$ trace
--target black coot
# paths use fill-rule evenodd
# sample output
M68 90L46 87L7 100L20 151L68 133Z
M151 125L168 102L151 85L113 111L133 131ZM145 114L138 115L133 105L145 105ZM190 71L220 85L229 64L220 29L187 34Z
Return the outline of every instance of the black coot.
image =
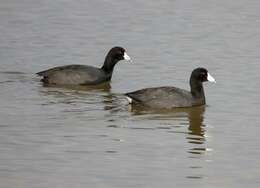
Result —
M204 105L206 102L202 83L206 81L215 82L215 80L208 72L205 68L197 68L192 71L190 79L190 83L191 91L189 91L174 87L165 87L147 88L128 93L125 94L129 102L133 104L140 104L148 107L155 108L163 108L168 109L180 107L188 107Z
M95 85L103 83L111 80L114 67L118 61L123 60L131 61L130 57L127 54L125 49L121 47L113 47L108 53L105 59L103 66L100 68L95 67L86 65L68 65L64 66L56 67L43 71L36 73L44 78L40 80L46 84L61 85Z

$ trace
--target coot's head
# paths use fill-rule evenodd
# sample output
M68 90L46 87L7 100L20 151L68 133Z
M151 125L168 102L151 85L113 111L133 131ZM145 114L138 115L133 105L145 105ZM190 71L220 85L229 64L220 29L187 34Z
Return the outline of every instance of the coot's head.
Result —
M201 82L205 82L207 81L216 83L215 79L208 73L207 69L203 68L198 68L194 69L191 75L191 81L196 81L194 80Z
M131 59L127 54L125 49L121 47L114 47L108 52L108 56L117 61L123 60L130 61L131 61Z

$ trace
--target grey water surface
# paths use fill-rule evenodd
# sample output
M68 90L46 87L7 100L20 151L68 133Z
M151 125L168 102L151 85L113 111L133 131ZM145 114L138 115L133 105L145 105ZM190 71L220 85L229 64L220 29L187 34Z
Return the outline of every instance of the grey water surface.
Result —
M0 0L0 187L7 188L52 188L82 187L101 188L123 188L192 187L229 188L260 187L260 181L260 99L260 0L226 0L210 1L190 0L163 0L159 1L141 0L122 1L114 0ZM149 111L128 106L121 93L127 92L146 87L172 85L189 90L189 77L192 70L197 67L206 67L216 80L217 84L205 83L207 106L190 109L184 109L169 111ZM124 46L134 63L119 62L115 69L112 81L108 86L94 89L73 88L43 87L35 73L54 66L70 64L87 64L100 67L108 50L115 45Z

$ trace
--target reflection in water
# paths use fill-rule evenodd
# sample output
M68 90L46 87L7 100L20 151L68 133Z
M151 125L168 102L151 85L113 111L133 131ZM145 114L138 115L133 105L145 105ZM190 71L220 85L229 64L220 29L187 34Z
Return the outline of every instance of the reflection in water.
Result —
M65 103L69 103L70 99L79 99L83 97L84 97L85 101L83 102L91 102L92 99L93 98L88 99L87 96L95 96L96 99L99 100L99 96L106 95L107 95L111 88L110 83L105 83L95 86L88 86L74 85L76 86L68 85L57 85L41 84L43 85L39 87L39 92L45 96L53 96L58 99L61 99ZM82 102L80 101L79 101L77 102ZM96 102L94 101L93 101L92 102Z
M111 88L110 82L105 82L107 83L104 83L96 85L85 85L87 86L81 85L54 85L43 83L42 82L43 87L58 88L68 89L72 90L87 91L100 91L109 92Z
M192 109L190 110L188 114L189 124L188 131L189 129L189 135L186 137L189 143L199 145L201 146L200 147L194 147L190 149L189 153L196 154L204 154L202 153L206 151L206 148L202 146L201 145L204 143L205 139L204 135L205 133L204 124L203 126L203 121L204 115L203 117L205 110L205 106Z
M71 116L76 115L81 117L85 117L90 119L91 117L94 119L98 118L98 112L103 110L104 101L106 96L109 95L110 88L110 84L109 83L96 86L68 86L42 85L42 83L39 87L39 92L43 99L41 99L41 105L45 106L49 106L56 105L55 109L60 106L59 111L64 113L64 116L68 115Z
M179 133L184 133L189 144L189 148L186 152L191 155L187 157L192 161L192 164L188 167L191 171L188 173L192 173L186 176L186 178L191 179L199 179L203 178L203 175L199 174L200 171L203 167L200 165L196 164L197 160L192 160L202 157L208 149L206 148L205 143L205 126L203 123L204 118L205 106L196 107L188 108L181 108L170 110L151 110L146 108L142 106L136 106L131 105L131 111L133 115L141 116L146 115L145 117L150 120L160 120L160 122L167 120L167 124L169 119L173 122L177 122L180 126L173 125L166 127L161 126L158 128L167 130L168 129L175 129L166 131L174 134ZM183 127L183 125L187 125L187 131L179 131L178 129ZM185 119L185 121L182 120Z
M154 121L155 127L150 124L143 124L150 126L140 127L142 126L135 127L131 126L126 128L134 129L151 130L159 129L160 130L165 130L170 133L179 134L179 133L187 135L186 138L191 147L187 152L191 154L190 158L195 158L205 153L207 149L204 144L205 140L205 127L203 123L205 108L205 106L189 108L180 108L169 110L152 110L142 106L131 105L130 107L126 105L125 100L122 96L109 93L110 85L105 85L105 87L93 88L79 86L75 87L71 90L71 87L62 88L62 89L52 86L44 89L40 91L45 95L51 95L56 98L55 102L47 103L50 104L56 103L71 104L77 104L77 109L67 109L66 112L81 112L86 114L86 111L91 110L99 106L109 113L104 115L108 118L107 121L110 124L106 127L115 128L123 127L117 123L123 119L132 119L133 121L140 120L143 122L150 121ZM132 116L129 116L129 113L126 113L127 109L130 110ZM187 126L187 130L181 130L186 126Z
M147 120L153 120L161 124L155 128L160 129L164 129L171 133L183 133L187 135L186 138L188 142L192 147L187 152L193 155L190 157L197 157L205 152L208 149L203 145L205 141L205 126L203 123L204 118L205 106L194 107L190 108L178 108L170 110L161 110L163 109L158 110L150 109L146 107L138 105L131 105L129 109L133 115L142 119L142 120L146 119ZM183 128L183 125L187 125L187 131L179 131L179 128ZM139 129L142 127L138 127ZM148 127L151 129L152 127ZM177 121L177 126L176 124Z
M133 105L131 107L131 111L133 115L145 115L149 114L148 118L150 119L154 119L154 118L163 120L167 119L178 120L185 118L185 122L180 121L179 123L181 124L188 125L188 132L184 131L189 135L187 137L188 143L201 145L204 143L205 139L204 134L205 136L205 131L203 122L205 109L205 106L194 107L190 108L178 108L170 110L155 110L147 109L146 107ZM199 154L200 154L207 149L199 147L198 147L190 149L188 153ZM177 133L177 131L168 131L172 133ZM159 128L163 129L163 126ZM166 126L165 129L167 128Z
M140 131L165 131L166 133L177 134L183 134L188 144L188 150L184 144L183 148L188 152L188 159L192 162L188 167L189 173L185 178L193 179L204 178L199 172L204 167L196 163L198 158L202 158L207 150L205 143L205 127L203 123L204 118L205 106L189 108L181 108L170 110L154 110L148 109L142 106L131 106L130 109L125 100L121 95L112 94L109 92L103 92L103 89L99 90L94 89L88 90L84 87L79 90L64 89L49 87L47 88L43 87L42 91L44 95L52 95L57 103L76 104L76 106L68 106L65 116L72 113L80 113L80 115L87 116L88 120L90 117L90 113L93 112L93 117L98 118L102 118L99 115L101 110L107 111L101 115L105 118L108 124L107 128L125 128ZM132 123L125 125L124 121L137 122L138 120L142 124ZM116 150L107 150L106 153L116 153Z

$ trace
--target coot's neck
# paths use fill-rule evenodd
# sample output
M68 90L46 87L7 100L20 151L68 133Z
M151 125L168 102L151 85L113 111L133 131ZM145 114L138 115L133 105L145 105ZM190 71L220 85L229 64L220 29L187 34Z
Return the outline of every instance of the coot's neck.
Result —
M194 98L199 101L201 102L199 103L205 104L206 100L205 102L205 96L202 82L198 81L199 80L192 79L192 76L190 80L191 93Z
M112 74L114 67L118 61L117 59L113 58L108 54L105 59L103 66L101 68L102 70L109 74Z

